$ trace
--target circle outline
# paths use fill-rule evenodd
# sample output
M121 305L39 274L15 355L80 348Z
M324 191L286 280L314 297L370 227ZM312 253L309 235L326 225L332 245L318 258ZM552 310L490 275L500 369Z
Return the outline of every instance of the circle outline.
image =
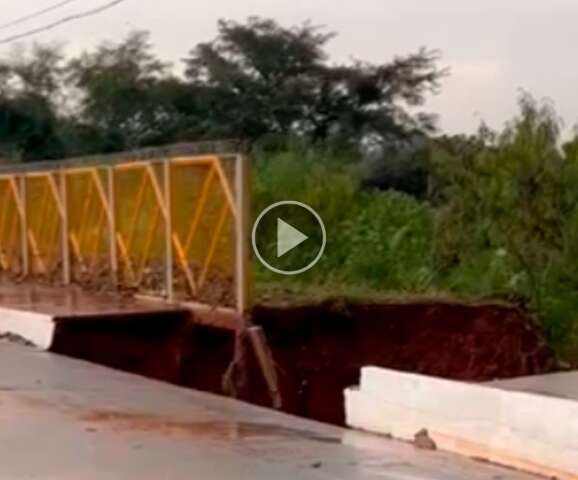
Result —
M251 236L253 249L258 259L266 268L275 273L288 276L298 275L307 271L316 265L324 254L327 242L327 235L324 223L320 215L311 207L304 203L293 200L285 200L270 205L261 212L254 223ZM312 214L321 228L322 236L322 242L321 247L316 257L311 262L301 269L295 270L284 270L274 267L265 260L259 251L256 239L257 229L264 216L274 209L284 205L291 205L303 208Z

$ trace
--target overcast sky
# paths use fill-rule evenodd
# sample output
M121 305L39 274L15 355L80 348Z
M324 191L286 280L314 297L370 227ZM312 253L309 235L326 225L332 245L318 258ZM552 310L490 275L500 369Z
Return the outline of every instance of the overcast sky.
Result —
M177 63L196 42L210 39L215 35L217 19L222 18L242 20L251 15L271 17L287 25L309 20L325 26L339 34L330 44L330 54L335 61L343 61L353 57L376 62L388 61L395 55L414 51L421 46L441 50L442 64L451 68L451 76L444 81L442 93L428 101L426 108L440 115L440 126L448 132L473 131L482 119L496 128L515 113L517 92L523 88L538 97L550 97L569 127L578 121L578 61L575 56L578 18L578 0L485 0L476 2L465 0L360 0L354 1L320 0L127 0L118 6L97 16L62 26L50 32L35 36L34 40L63 42L72 50L88 48L106 39L120 39L133 29L150 30L158 54ZM22 32L76 12L92 8L110 0L77 0L67 6L49 14L13 28L0 30L0 37ZM55 0L0 0L0 24L60 2ZM11 46L0 46L0 55L9 53Z

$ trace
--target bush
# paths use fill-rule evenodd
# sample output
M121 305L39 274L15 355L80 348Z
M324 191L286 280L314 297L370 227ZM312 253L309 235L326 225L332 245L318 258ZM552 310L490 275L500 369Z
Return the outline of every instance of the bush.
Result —
M355 212L340 225L343 253L343 262L341 267L341 274L344 279L353 279L357 282L363 282L382 290L420 292L427 291L432 285L434 278L432 248L433 220L430 209L405 194L391 191L385 192L360 193L357 198Z
M548 102L539 103L525 94L520 101L521 113L501 133L481 132L476 143L477 147L458 157L439 157L434 161L436 184L441 186L437 193L438 259L442 280L441 287L464 294L515 297L526 301L536 314L553 345L561 352L576 349L575 341L578 318L574 313L578 298L578 269L575 264L578 247L578 156L573 142L560 149L560 123Z
M409 196L399 192L366 191L361 186L358 164L350 157L336 161L326 156L323 150L311 150L303 152L298 150L281 153L265 159L258 159L256 186L256 211L260 211L271 203L288 199L300 201L313 207L323 217L329 240L325 254L315 269L301 276L280 279L258 265L258 278L264 283L274 279L290 288L304 284L321 286L330 285L355 289L389 291L424 291L430 288L433 279L432 262L432 247L433 219L430 208Z

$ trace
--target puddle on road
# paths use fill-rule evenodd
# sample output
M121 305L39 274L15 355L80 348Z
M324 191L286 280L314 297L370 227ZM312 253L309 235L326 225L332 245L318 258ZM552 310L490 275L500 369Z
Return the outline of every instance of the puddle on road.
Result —
M90 409L64 401L59 402L21 394L0 397L0 418L14 418L20 415L30 416L31 411L48 410L69 417L73 417L86 426L87 431L94 432L105 429L115 432L138 432L177 438L216 441L240 441L265 439L309 441L330 444L341 444L342 440L341 436L320 435L311 431L280 426L275 424L252 422L222 421L192 421L178 420L167 416L110 409Z
M178 421L162 416L147 414L129 413L111 410L96 410L80 417L81 421L96 425L104 425L116 431L133 431L157 433L164 435L215 440L231 441L238 440L253 440L261 438L308 440L332 444L341 443L341 437L322 436L306 430L294 429L271 424L250 422L206 421L201 422L187 421Z

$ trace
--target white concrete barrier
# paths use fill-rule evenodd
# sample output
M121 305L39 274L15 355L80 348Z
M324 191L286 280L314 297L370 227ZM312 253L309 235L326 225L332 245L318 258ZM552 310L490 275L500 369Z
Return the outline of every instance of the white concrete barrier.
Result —
M506 390L490 386L464 383L366 366L362 371L360 387L345 390L347 424L352 427L380 434L389 434L402 440L413 440L416 433L425 428L440 449L482 459L527 471L561 479L578 480L578 401L531 393Z
M32 343L39 348L43 350L49 350L53 341L55 326L54 317L50 315L40 313L4 308L0 308L0 334L11 334L16 335Z

